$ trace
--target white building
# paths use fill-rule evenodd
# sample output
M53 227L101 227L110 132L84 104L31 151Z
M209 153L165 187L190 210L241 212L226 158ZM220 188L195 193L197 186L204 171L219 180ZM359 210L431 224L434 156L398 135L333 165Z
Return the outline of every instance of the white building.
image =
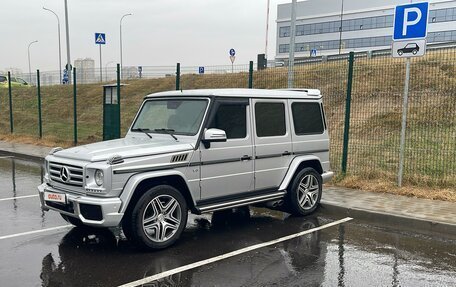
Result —
M390 48L392 40L394 11L395 5L410 3L410 0L310 0L297 3L296 16L295 58L309 57L313 49L317 50L317 55L329 55L353 51L365 51ZM427 42L432 43L456 41L456 0L430 0L428 33ZM291 3L278 5L276 53L276 60L287 60L289 53L291 10Z
M89 58L81 59L79 58L74 61L74 66L76 69L77 82L82 84L83 83L90 83L94 82L99 81L99 77L95 78L95 62L93 59Z

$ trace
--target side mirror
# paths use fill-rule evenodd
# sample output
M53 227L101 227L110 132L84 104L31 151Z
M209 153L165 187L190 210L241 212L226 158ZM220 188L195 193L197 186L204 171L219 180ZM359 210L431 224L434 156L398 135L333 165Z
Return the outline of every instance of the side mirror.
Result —
M214 128L211 128L206 130L205 129L204 134L202 140L202 141L206 148L209 148L211 142L225 142L227 141L227 137L225 131L223 130L218 129Z

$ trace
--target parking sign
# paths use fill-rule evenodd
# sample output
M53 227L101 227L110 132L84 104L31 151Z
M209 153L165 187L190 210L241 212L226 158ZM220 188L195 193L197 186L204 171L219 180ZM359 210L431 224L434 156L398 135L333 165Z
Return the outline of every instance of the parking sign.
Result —
M426 38L427 34L428 12L429 6L429 2L419 2L410 4L396 6L395 12L394 27L393 40L421 39Z

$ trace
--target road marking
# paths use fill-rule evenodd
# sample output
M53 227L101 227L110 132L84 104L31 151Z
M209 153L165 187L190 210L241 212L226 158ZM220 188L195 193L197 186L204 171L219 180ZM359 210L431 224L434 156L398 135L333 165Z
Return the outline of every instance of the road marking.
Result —
M13 158L13 156L0 156L0 159Z
M2 240L16 237L29 235L34 234L36 234L51 231L63 229L65 229L69 227L73 227L73 225L63 225L65 226L61 226L50 228L38 230L26 232L15 234L8 235L4 236L0 236L0 240Z
M32 195L22 196L16 197L4 198L0 199L0 201L5 201L10 200L21 199L34 197L38 197L40 195L35 194L37 195Z
M186 265L173 269L157 274L135 281L119 286L120 287L130 287L137 286L150 283L157 280L179 273L212 263L254 250L276 244L285 241L299 237L310 233L344 223L349 221L354 218L347 217L346 218L321 226L283 237L270 241L254 245L214 257L193 263Z

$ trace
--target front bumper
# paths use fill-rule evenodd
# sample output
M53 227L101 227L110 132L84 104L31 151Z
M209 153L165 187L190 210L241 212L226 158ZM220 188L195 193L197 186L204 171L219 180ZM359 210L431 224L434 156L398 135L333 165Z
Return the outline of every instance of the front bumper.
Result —
M53 210L65 215L80 219L86 225L98 227L114 227L119 225L123 216L123 213L119 213L122 203L119 198L104 198L78 195L70 194L53 188L45 183L38 186L41 208L46 211ZM44 191L59 193L66 193L67 204L61 204L50 202L44 200Z

